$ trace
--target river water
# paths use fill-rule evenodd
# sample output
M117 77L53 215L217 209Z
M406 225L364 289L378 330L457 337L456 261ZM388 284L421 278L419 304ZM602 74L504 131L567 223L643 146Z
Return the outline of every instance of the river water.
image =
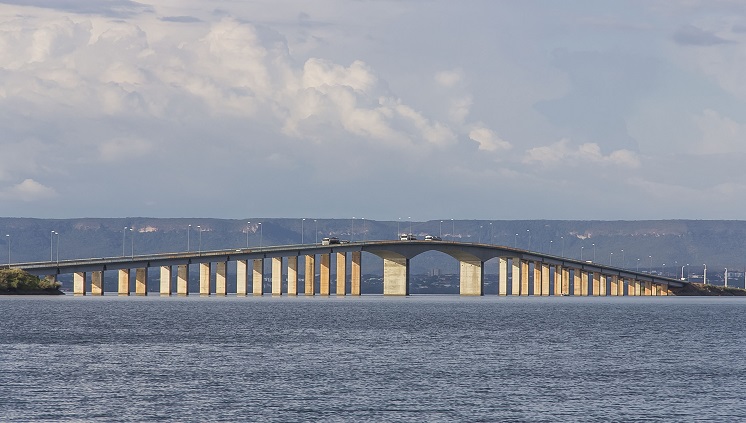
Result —
M5 422L50 421L251 421L282 422L321 421L413 422L574 421L746 421L746 300L734 298L578 298L418 296L395 298L372 296L338 298L134 297L64 297L0 297L0 420Z

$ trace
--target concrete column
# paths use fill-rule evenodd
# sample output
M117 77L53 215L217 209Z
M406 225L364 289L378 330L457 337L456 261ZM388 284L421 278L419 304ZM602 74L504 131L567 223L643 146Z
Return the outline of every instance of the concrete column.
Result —
M607 284L608 280L607 275L603 274L600 274L600 283L599 287L600 287L599 295L602 296L607 296Z
M576 296L581 296L583 295L582 290L582 274L583 272L579 269L575 268L577 269L573 269L573 295Z
M216 265L215 290L216 295L223 296L227 296L227 262L217 262Z
M305 272L304 276L305 282L305 296L311 296L315 295L315 255L305 255Z
M581 270L581 295L584 296L588 296L589 294L588 272L584 270Z
M624 278L622 277L620 277L618 281L617 288L618 296L624 296Z
M661 287L660 295L663 296L668 296L670 293L670 288L668 284L662 284Z
M248 267L248 260L237 260L236 265L237 274L236 277L236 296L247 296Z
M130 269L118 269L118 295L122 296L126 296L130 295Z
M521 277L521 269L520 262L521 264L520 258L514 257L516 258L512 258L511 275L511 295L516 296L520 295Z
M653 287L653 293L652 295L656 296L660 296L661 294L661 284L654 284Z
M634 281L633 279L629 279L627 282L627 291L628 291L627 295L630 296L635 296Z
M273 296L282 296L282 257L273 257L271 267L271 287Z
M521 260L520 264L521 272L521 284L520 295L525 296L529 295L529 262Z
M562 272L561 270L562 278L562 282L561 295L565 295L568 296L571 294L570 291L570 269L565 267L562 267Z
M263 281L264 273L263 269L264 265L264 259L254 259L253 262L252 276L252 280L253 296L260 296L264 294Z
M168 266L160 266L160 296L170 296L172 292L172 285L171 281L172 277L172 269L170 265Z
M189 294L188 284L189 264L177 265L177 295L181 296L185 296Z
M652 294L652 282L648 281L644 283L644 295L647 296L651 296Z
M98 296L102 296L104 293L104 271L92 271L91 274L91 295Z
M291 256L286 258L287 262L287 294L290 296L297 296L298 290L298 256Z
M400 256L383 257L384 271L384 295L399 296L405 296L409 295L409 260L408 258Z
M499 277L498 288L498 294L501 296L507 296L507 277L508 259L504 257L499 257L499 272L498 279Z
M460 261L460 295L465 296L483 296L483 262L477 260L472 261Z
M540 296L543 290L542 285L543 280L542 273L542 269L541 262L535 260L534 264L533 279L533 295Z
M346 256L347 256L345 252L336 252L336 296L345 296L347 293L347 288L346 275L347 271L346 260Z
M592 295L595 296L599 296L600 294L601 274L598 272L593 272L592 277L592 282L593 290Z
M136 268L135 289L135 294L138 296L143 296L147 295L147 274L148 268Z
M634 283L634 288L635 296L641 296L643 292L644 291L642 282L638 280L635 280Z
M209 296L210 294L212 282L211 279L211 262L199 263L200 275L200 296Z
M351 295L356 296L361 295L361 258L362 256L361 251L353 251L351 254Z
M563 268L559 265L555 265L554 270L554 289L552 295L557 296L561 296L563 293L562 289L563 277Z
M74 296L82 296L86 295L85 285L86 279L86 272L75 272L73 275L73 280Z
M549 264L541 263L541 283L542 287L541 294L543 296L550 296L550 268Z
M323 296L330 296L330 268L331 264L330 262L331 258L330 254L320 254L320 290L319 294Z
M619 278L616 274L611 276L610 289L610 295L612 296L616 296L620 295L618 293L619 289L618 288Z

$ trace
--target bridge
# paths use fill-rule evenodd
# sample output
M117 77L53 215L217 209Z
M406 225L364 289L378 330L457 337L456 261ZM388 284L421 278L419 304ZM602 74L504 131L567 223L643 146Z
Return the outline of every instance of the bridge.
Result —
M669 295L671 287L680 287L688 282L646 273L514 248L486 244L443 241L373 241L326 245L313 244L273 246L268 247L68 260L53 262L15 263L12 267L54 280L61 274L73 274L73 291L75 295L104 295L104 272L115 271L118 275L118 295L132 294L131 275L134 269L134 295L148 295L148 269L160 268L159 291L161 295L189 295L189 265L199 265L199 295L227 295L228 264L236 262L236 296L246 296L250 286L252 295L264 295L264 261L271 260L271 295L298 295L299 263L302 257L304 268L304 295L316 295L316 281L319 287L318 295L331 296L332 269L335 270L336 295L361 295L361 263L363 251L379 257L383 260L383 295L409 296L410 259L429 251L440 251L459 261L460 294L466 296L484 296L484 266L487 260L499 259L498 294L517 296L646 296ZM283 293L283 274L287 282ZM317 259L319 263L318 276L316 270Z

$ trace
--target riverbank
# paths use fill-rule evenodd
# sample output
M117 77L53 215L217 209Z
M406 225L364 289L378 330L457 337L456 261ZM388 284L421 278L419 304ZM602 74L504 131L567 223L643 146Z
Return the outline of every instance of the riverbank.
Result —
M680 288L676 288L672 287L671 290L672 294L678 296L746 296L746 290L743 289L712 285L706 285L698 283L689 283Z
M61 284L57 282L37 277L19 269L2 269L0 272L0 295L65 295L60 289Z

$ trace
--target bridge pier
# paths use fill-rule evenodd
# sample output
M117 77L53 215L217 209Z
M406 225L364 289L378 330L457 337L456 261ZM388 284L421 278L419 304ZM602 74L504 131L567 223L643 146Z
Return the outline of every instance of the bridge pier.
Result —
M550 268L549 264L545 263L541 263L541 283L542 287L541 294L543 296L550 296Z
M135 294L138 296L143 296L147 295L147 268L137 268L135 274Z
M227 262L222 261L216 263L215 286L215 294L218 296L227 296Z
M315 296L315 255L311 254L312 255L305 255L304 263L305 267L304 282L304 294L307 296Z
M86 296L85 282L86 284L86 272L75 272L73 275L73 292L75 296Z
M645 282L644 283L644 295L647 296L651 296L652 294L652 282L647 281Z
M282 257L273 257L271 260L271 290L272 296L282 296Z
M515 257L511 259L511 296L516 296L520 295L521 277L521 273L520 258Z
M508 259L505 257L498 257L499 263L498 286L498 296L507 296L507 279Z
M298 292L298 256L288 256L287 259L287 294L290 296L297 296Z
M177 265L177 295L182 296L187 296L189 292L188 291L188 284L189 264Z
M252 269L252 292L254 296L262 296L264 293L263 276L264 278L264 259L254 259Z
M320 285L319 294L322 296L330 296L330 276L331 258L330 254L320 254Z
M172 269L170 265L166 266L160 266L160 287L159 292L161 296L170 296L172 293Z
M617 275L613 275L611 276L610 289L610 295L613 296L618 296L618 277Z
M248 260L237 260L236 263L236 295L238 296L245 297L247 294L248 272Z
M592 296L599 296L600 292L601 276L599 272L593 272L592 275Z
M589 296L589 272L585 271L586 270L581 270L581 295L584 296Z
M533 278L533 296L540 296L543 289L542 284L543 280L542 275L542 265L540 261L534 261Z
M342 252L336 252L336 296L346 296L347 291L346 274L346 253Z
M91 295L96 296L100 296L104 295L104 271L91 271Z
M384 295L397 296L405 296L409 295L409 259L403 256L391 254L383 257L384 273L383 280L383 285Z
M351 255L351 295L356 296L361 296L361 259L362 255L361 251L353 251Z
M130 296L130 269L118 269L118 296Z
M200 275L200 296L209 296L211 289L211 263L209 262L199 263Z
M478 260L460 260L460 295L465 296L480 296L484 295L484 288L483 277L484 275L483 262Z
M570 291L570 269L566 267L561 267L561 295L569 296L571 292Z

